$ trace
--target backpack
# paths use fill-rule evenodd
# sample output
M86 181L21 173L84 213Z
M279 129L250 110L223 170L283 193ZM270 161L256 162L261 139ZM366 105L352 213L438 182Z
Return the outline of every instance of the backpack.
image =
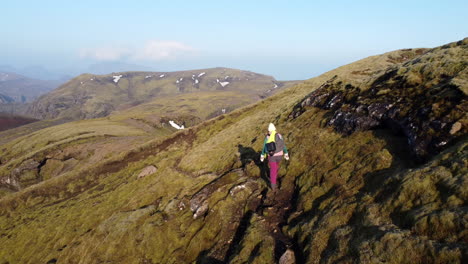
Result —
M276 150L276 144L273 140L273 142L266 143L266 149L269 155L272 156L273 156Z
M279 149L281 151L283 150L284 146L284 141L282 136L278 133L276 133L275 137L275 141L267 143L266 144L266 149L269 155L272 156L278 151L275 150Z

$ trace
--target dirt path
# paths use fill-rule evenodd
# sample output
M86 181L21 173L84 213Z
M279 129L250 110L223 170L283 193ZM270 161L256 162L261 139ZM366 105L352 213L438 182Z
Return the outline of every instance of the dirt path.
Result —
M294 241L288 235L283 233L282 228L287 222L287 220L292 210L294 195L294 185L292 185L292 189L290 186L285 186L280 189L275 191L268 189L262 204L256 212L264 219L265 229L269 231L271 236L274 238L275 244L274 253L275 259L277 262L287 249L297 250Z

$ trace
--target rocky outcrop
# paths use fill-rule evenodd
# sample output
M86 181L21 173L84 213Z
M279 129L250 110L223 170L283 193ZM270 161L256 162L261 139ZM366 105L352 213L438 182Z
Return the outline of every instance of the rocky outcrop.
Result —
M294 109L290 116L295 119L309 106L330 110L330 114L325 123L332 126L341 133L348 135L354 132L380 128L386 128L406 137L410 148L415 157L420 160L424 160L433 155L438 153L467 132L468 120L466 114L468 110L467 92L462 80L468 79L468 64L466 60L468 56L468 38L453 44L428 51L401 65L393 66L380 75L374 77L371 83L362 87L357 87L347 83L336 76L328 81L301 101Z
M32 185L32 184L40 182L40 177L39 172L41 165L42 164L32 159L31 159L24 161L21 165L11 171L10 178L16 180L14 181L19 183L19 185L15 187L19 188L18 189L25 185Z
M157 170L157 168L153 165L151 165L146 167L138 174L137 178L139 179L152 174L156 172Z
M290 249L289 249L285 251L285 252L281 257L279 261L279 264L294 264L296 263L294 253L295 252Z

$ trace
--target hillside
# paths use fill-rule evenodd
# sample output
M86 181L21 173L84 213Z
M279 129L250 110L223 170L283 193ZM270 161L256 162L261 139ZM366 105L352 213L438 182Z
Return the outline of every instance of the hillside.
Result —
M60 85L61 81L48 81L33 79L15 73L7 72L0 72L0 93L11 98L13 100L7 101L8 103L13 102L21 103L30 102L36 99L40 96L56 88ZM0 98L0 104L5 103Z
M2 131L6 130L20 126L37 121L37 120L31 118L8 114L0 113L0 131Z
M87 167L80 167L14 193L7 194L0 201L0 262L12 263L276 263L284 253L295 255L296 263L464 263L468 257L467 236L468 167L466 133L468 39L433 49L401 50L367 58L339 68L280 92L262 101L169 135L146 141L131 148L117 149L107 158ZM265 166L258 159L268 122L273 122L286 139L291 158L289 162L283 161L280 171L280 191L274 195L267 185ZM4 172L19 171L18 175L1 179L8 184L24 174L31 162L15 162L3 167ZM13 158L21 145L0 146ZM67 123L70 132L56 132L63 136L75 133L78 138L81 132L71 123ZM39 140L47 141L47 136L54 131L40 130ZM103 124L108 133L117 133L120 129ZM112 122L106 118L78 122ZM137 137L140 132L133 130L124 132ZM37 142L37 152L44 143ZM422 136L425 129L429 139Z
M223 68L175 72L128 72L105 75L96 75L84 74L77 77L34 102L28 110L27 115L42 119L67 118L77 120L104 117L110 114L114 111L121 110L147 102L154 99L176 94L206 91L235 91L242 94L253 102L272 94L282 87L294 84L294 82L283 82L277 81L272 77L245 71Z
M4 104L0 102L0 113L6 114L19 115L25 115L30 103L24 103L14 102L14 98L12 98L8 100L3 100Z
M0 94L0 104L4 104L14 102L14 99L6 95Z
M65 119L45 120L6 131L0 133L0 145L3 150L0 159L0 179L3 183L3 192L15 191L51 178L59 176L76 168L91 166L100 161L109 157L114 153L119 152L152 139L167 136L177 130L169 122L174 122L178 125L189 127L198 124L207 119L228 113L237 108L251 103L251 99L237 93L229 91L218 91L214 92L200 92L167 96L156 99L148 103L124 110L115 112L107 118L85 120L68 123ZM13 166L16 170L10 170Z

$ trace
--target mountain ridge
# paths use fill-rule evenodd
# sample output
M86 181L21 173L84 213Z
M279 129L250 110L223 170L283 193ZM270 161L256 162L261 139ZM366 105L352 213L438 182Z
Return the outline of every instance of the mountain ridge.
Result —
M34 102L28 110L28 114L40 119L48 118L49 119L65 117L75 119L86 119L107 116L113 111L137 105L148 101L152 98L174 94L186 93L207 90L213 91L220 90L235 90L257 100L274 92L276 89L294 82L278 82L271 77L250 72L225 68L215 68L213 69L206 69L176 72L134 72L116 73L104 75L94 75L84 74L77 77Z
M0 93L10 97L15 101L12 102L23 103L30 102L32 101L41 95L59 86L62 81L48 81L36 79L29 78L19 74L8 72L0 72Z

